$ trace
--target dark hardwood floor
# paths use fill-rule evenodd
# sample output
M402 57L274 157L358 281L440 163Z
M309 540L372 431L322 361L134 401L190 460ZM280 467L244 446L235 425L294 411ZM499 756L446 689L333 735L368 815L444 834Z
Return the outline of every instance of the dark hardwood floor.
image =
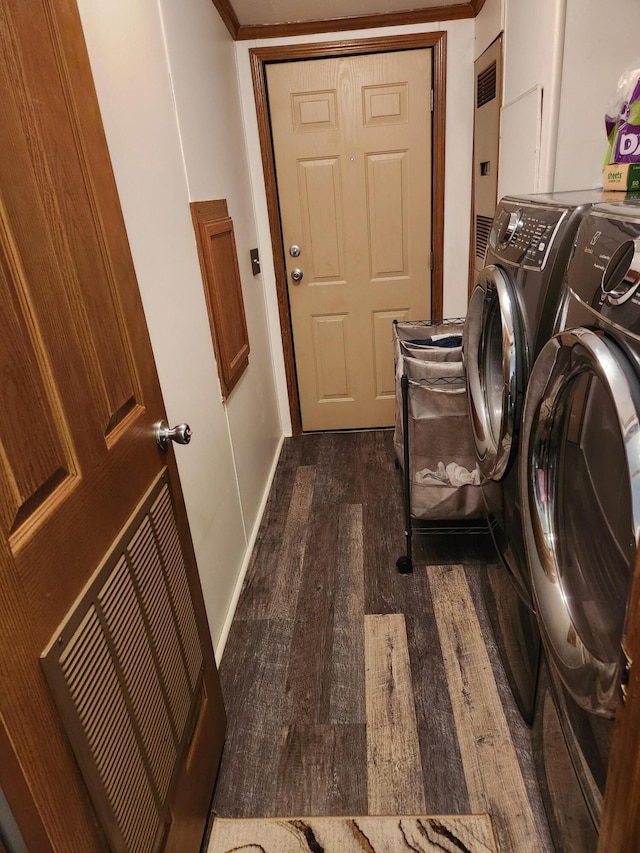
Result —
M489 535L416 536L413 575L398 575L394 562L405 549L400 474L395 468L391 430L312 434L286 439L220 668L230 728L213 803L214 812L223 817L395 814L460 814L489 812L502 851L552 850L533 768L530 733L517 711L501 666L480 586L481 575L496 558Z

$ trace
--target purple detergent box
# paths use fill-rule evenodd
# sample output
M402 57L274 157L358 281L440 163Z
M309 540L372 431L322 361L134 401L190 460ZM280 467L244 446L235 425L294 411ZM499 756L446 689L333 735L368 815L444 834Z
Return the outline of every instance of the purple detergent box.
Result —
M608 142L608 147L606 163L612 165L640 163L640 69L637 62L626 70L619 80L615 97L607 109L605 116L605 124Z

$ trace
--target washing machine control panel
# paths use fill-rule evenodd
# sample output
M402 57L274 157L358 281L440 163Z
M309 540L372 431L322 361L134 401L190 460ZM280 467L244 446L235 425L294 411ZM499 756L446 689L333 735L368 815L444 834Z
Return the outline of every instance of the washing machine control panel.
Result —
M526 269L542 270L546 264L555 235L561 222L566 215L566 211L549 208L520 206L503 201L495 215L490 236L490 246L493 253L499 258L513 265L518 265Z

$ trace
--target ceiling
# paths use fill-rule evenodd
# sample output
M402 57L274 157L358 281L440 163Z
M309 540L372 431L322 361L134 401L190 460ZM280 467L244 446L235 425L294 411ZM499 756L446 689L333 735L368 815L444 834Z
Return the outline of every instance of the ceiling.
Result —
M234 39L248 39L327 32L403 24L422 23L474 17L484 4L485 0L379 0L323 0L322 4L316 0L212 0Z

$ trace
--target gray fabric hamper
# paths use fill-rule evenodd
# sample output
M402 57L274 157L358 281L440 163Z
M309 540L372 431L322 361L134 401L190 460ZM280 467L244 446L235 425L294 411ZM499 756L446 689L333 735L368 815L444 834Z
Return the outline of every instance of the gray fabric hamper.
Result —
M430 341L435 337L462 336L464 320L445 320L440 322L413 321L393 324L396 404L394 443L398 461L403 468L405 455L401 380L404 374L408 380L408 428L410 513L412 518L435 521L477 519L484 517L484 502L469 417L465 377L461 346L447 347L415 344L411 341Z

